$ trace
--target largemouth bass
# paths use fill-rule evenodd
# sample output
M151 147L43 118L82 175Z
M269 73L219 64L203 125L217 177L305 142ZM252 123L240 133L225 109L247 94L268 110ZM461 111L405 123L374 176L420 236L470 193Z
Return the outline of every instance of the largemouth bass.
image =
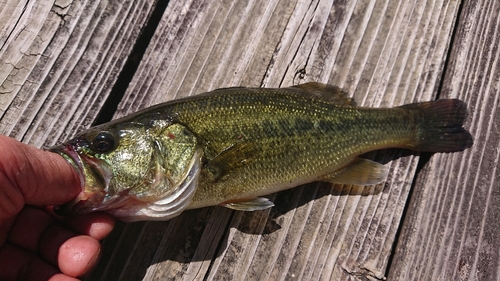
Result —
M82 191L74 201L55 208L60 214L79 214L97 211L105 211L124 221L151 220L168 220L180 214L183 210L218 205L238 210L260 210L274 206L271 201L261 196L315 181L361 185L370 185L382 182L388 173L384 165L357 156L370 151L392 147L431 152L455 152L469 148L473 142L471 135L462 126L467 113L466 105L462 101L454 99L415 103L392 108L360 108L338 87L316 83L308 83L292 87L276 89L239 87L219 89L199 95L163 103L122 118L83 131L73 139L49 150L60 154L71 163L81 177Z

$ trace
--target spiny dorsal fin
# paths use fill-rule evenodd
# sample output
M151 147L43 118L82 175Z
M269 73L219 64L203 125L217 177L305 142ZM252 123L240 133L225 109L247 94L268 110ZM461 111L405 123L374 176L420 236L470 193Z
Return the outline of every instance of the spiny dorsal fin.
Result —
M248 141L242 141L234 144L230 146L221 152L214 158L207 163L205 167L209 175L208 175L212 181L216 181L233 170L237 168L248 164L253 160L257 150L252 142Z
M233 87L228 87L218 88L211 91L211 92L215 92L229 90L236 90L247 89L247 87L243 86L231 86Z
M290 87L292 88L298 88L308 93L314 97L333 104L347 106L356 106L354 99L350 98L347 93L340 88L336 86L314 82L311 82Z

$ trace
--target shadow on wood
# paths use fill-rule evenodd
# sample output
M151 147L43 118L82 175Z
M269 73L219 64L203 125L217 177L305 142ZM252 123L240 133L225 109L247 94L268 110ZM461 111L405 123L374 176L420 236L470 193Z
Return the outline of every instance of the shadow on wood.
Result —
M283 217L302 208L310 208L309 203L325 197L362 196L368 196L387 191L392 187L385 183L371 186L336 185L322 182L314 182L267 196L275 202L275 206L268 210L249 212L234 211L218 206L186 211L170 221L162 222L156 222L118 223L115 231L104 241L104 259L111 258L117 263L116 259L123 259L124 264L137 260L129 255L135 255L143 261L134 263L134 276L145 276L149 266L167 261L173 261L180 264L188 264L194 262L212 262L221 256L228 248L228 238L236 232L244 233L259 239L265 239L266 236L282 229ZM388 149L367 154L365 157L386 164L395 159L403 158L415 154L415 152L399 149ZM146 241L146 244L138 245L136 240ZM120 248L122 252L112 252L116 248ZM114 242L121 241L119 246ZM121 236L126 233L126 237ZM211 237L207 241L206 237Z

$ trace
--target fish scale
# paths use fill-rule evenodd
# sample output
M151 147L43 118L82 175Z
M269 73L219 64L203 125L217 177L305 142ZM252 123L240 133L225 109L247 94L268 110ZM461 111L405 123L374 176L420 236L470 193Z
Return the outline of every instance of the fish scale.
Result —
M472 137L462 126L467 113L465 104L458 100L443 100L411 104L393 108L371 108L357 107L351 99L337 87L318 83L308 83L292 87L277 89L253 88L226 88L154 106L136 113L84 131L68 142L51 149L66 158L77 170L83 180L82 192L79 197L58 209L59 213L68 214L106 211L126 221L170 219L186 209L217 205L221 205L238 210L258 210L271 207L272 203L261 196L317 180L330 182L362 185L377 184L385 179L388 169L381 164L357 157L362 154L374 150L393 147L434 152L451 152L464 150L472 145ZM101 147L110 150L96 151ZM121 155L135 156L129 159Z
M195 112L193 108L199 108L200 100L180 104L180 108L172 108L180 122L209 142L209 150L220 151L232 144L232 136L243 135L260 150L253 162L260 163L246 165L231 172L231 176L221 181L213 182L200 179L200 185L193 199L192 208L215 205L221 202L256 197L265 192L272 192L311 181L311 177L316 178L335 171L351 162L358 155L372 150L390 147L411 147L414 131L406 126L395 126L395 124L408 123L409 119L402 109L375 109L343 107L313 99L303 99L301 103L296 96L288 94L285 90L269 92L249 92L238 88L228 93L207 97L207 99L216 100L217 110L221 118L213 118L218 122L204 122L206 112ZM238 110L238 104L247 104L253 102L252 106ZM313 123L323 124L321 129L316 128ZM300 149L301 145L306 145L307 149ZM326 159L321 159L319 155L325 155Z

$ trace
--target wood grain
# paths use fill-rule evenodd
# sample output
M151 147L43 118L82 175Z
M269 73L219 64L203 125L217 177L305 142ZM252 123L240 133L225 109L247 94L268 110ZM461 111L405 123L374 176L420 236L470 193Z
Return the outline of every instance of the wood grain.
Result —
M419 175L413 192L400 239L397 244L396 253L389 277L396 280L499 280L500 276L499 242L500 224L498 219L500 215L500 167L500 114L499 110L500 94L500 54L499 50L500 34L500 19L496 16L500 11L500 3L496 1L465 1L461 15L440 97L457 97L466 101L469 105L468 127L475 138L474 147L462 153L434 155Z
M0 70L0 113L2 118L0 122L0 132L36 146L48 146L72 136L76 131L89 126L93 121L110 92L127 58L135 44L140 31L149 16L152 7L149 1L126 1L120 2L60 0L56 1L8 1L1 5L0 36Z
M446 1L419 1L414 4L397 1L177 1L169 4L150 46L116 114L121 116L156 103L226 86L286 86L309 81L330 82L344 87L364 106L393 106L420 100L431 100L436 97L458 10L458 3ZM189 211L168 222L151 222L123 225L105 243L105 260L88 280L169 280L315 280L384 279L389 258L418 163L418 156L399 151L387 151L376 157L383 162L391 161L391 173L385 184L361 189L350 186L332 186L315 183L272 195L277 207L267 211L248 213L235 212L218 207Z
M390 280L499 280L499 229L500 139L499 2L494 0L469 1L426 0L422 1L264 0L239 1L221 0L192 0L170 1L165 11L158 2L144 1L7 1L0 3L0 132L39 147L52 145L91 125L102 110L117 117L160 102L228 86L283 87L311 81L340 85L363 106L386 107L438 98L460 98L468 103L470 110L467 124L475 138L474 147L462 153L433 155L427 163L418 153L398 150L389 150L367 155L391 167L389 176L383 184L367 187L345 186L313 183L268 196L277 204L273 209L257 212L236 212L220 207L191 210L168 222L118 223L112 235L104 240L101 262L87 280L383 280L386 276ZM140 42L154 12L164 14L150 42ZM119 105L106 102L118 86L127 89ZM129 85L120 85L119 76L134 74ZM133 52L137 44L148 44L145 54ZM133 60L141 61L137 70L126 65Z

